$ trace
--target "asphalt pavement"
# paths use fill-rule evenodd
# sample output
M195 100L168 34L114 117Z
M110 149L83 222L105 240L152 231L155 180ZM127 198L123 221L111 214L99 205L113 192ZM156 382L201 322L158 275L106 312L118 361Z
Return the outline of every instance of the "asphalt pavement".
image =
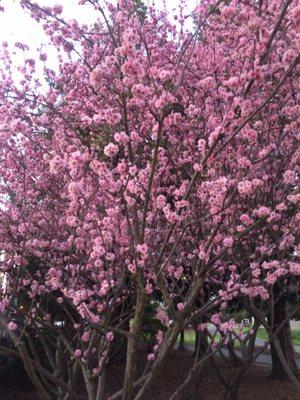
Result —
M271 355L266 353L263 353L259 355L255 361L255 363L267 365L271 366L272 362ZM299 353L298 355L296 354L295 362L300 370L300 346L295 346L295 352L297 347ZM189 344L185 344L183 348L187 351L193 352L194 350L194 346ZM257 338L256 345L261 347L261 346L265 344L265 341L261 339ZM220 351L227 357L229 353L225 346ZM241 353L239 350L235 349L236 354L241 357Z

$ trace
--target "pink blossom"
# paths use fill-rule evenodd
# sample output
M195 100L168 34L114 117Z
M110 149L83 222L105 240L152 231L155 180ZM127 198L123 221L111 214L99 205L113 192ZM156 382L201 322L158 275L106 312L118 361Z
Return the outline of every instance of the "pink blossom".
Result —
M223 245L228 248L231 248L233 245L234 241L232 237L225 237L223 240Z
M289 265L290 272L294 275L300 275L300 263L294 262L290 262Z
M160 320L163 325L168 326L169 326L170 322L170 320L168 316L165 311L161 310L159 310L156 315L156 318Z
M141 84L137 84L132 87L132 92L133 94L136 98L145 99L148 95L150 91L149 92L149 88Z
M47 54L45 53L41 53L40 56L40 60L42 61L46 61L47 59Z
M122 70L124 74L134 78L140 79L144 77L145 72L144 68L140 62L136 60L131 60L125 62L122 68Z
M14 322L12 321L8 323L8 330L13 331L15 331L17 328L17 324Z
M198 330L202 332L206 330L207 328L207 323L201 323L203 324L199 324L197 328Z
M148 282L145 289L147 294L151 294L153 291L153 285L149 283Z
M85 331L82 336L82 341L85 342L89 342L90 338L90 333L87 331Z
M228 87L231 87L229 88L234 89L238 84L238 77L231 77L226 83ZM229 8L228 6L227 8Z
M136 247L137 250L140 255L142 260L146 260L148 255L148 248L147 244L143 243L144 244L138 244Z
M118 143L125 145L129 142L129 137L127 136L125 132L119 132L114 135L114 140Z
M197 145L198 143L198 149L201 155L204 155L206 146L206 141L203 139L199 139Z
M162 209L164 208L166 204L166 200L165 196L161 195L159 195L156 200L157 207L158 209Z
M283 176L283 180L285 184L291 184L291 185L295 184L296 179L296 175L295 171L289 170L288 170L284 172Z
M74 353L75 356L77 357L81 357L82 353L83 352L79 349L76 349Z
M110 143L106 146L105 146L104 150L104 154L109 157L113 157L114 156L118 153L119 149L120 148L116 145L112 143Z
M219 325L221 323L220 316L217 314L213 314L211 317L211 322L216 325Z
M172 79L173 73L170 71L165 70L161 70L159 73L159 77L162 81L166 81Z
M249 217L250 216L246 214L242 214L240 217L241 222L245 225L248 226L250 226L253 222L253 220Z
M269 215L271 211L270 208L262 206L258 209L256 209L253 211L253 215L256 216L260 217L267 216Z
M111 332L107 332L106 336L106 340L109 342L112 342L114 338L114 336L113 332L109 331Z
M251 194L252 192L252 183L250 181L246 180L243 181L238 183L238 190L241 195L246 196Z

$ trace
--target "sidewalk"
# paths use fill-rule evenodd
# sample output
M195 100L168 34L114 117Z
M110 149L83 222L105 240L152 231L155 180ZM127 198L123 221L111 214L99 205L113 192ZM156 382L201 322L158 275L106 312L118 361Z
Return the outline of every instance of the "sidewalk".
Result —
M267 354L260 354L254 363L263 364L270 366L272 365L271 355ZM194 347L193 345L185 344L184 347L186 351L192 352L194 351ZM229 352L228 351L224 346L220 351L226 356L228 356ZM300 358L296 358L295 361L299 369L300 369ZM241 352L239 350L235 350L236 354L239 356L241 356ZM262 344L266 343L264 341L260 339L262 342Z
M262 347L265 343L266 342L262 339L258 338L256 338L255 345L258 346ZM300 346L298 345L294 345L294 348L295 352L299 354L300 356ZM269 346L268 347L269 349Z
M265 344L265 340L260 338L256 337L255 344L257 347L261 347ZM211 333L214 334L215 330L215 328L212 324L208 324L208 328ZM298 345L294 345L294 351L300 355L300 346ZM300 321L297 321L293 324L297 324L297 328L298 326L298 322L300 322ZM268 345L268 349L270 348Z

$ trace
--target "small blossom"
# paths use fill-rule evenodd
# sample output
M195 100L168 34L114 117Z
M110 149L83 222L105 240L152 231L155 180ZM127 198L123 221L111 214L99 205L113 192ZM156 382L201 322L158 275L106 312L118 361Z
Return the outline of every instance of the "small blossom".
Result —
M197 328L198 330L202 332L206 330L207 328L207 323L201 323L203 324L199 324Z
M293 185L294 183L295 185L296 179L296 175L295 171L289 170L287 170L283 175L283 179L284 183L288 185L289 184Z
M106 336L106 340L109 342L112 342L114 338L114 336L113 332L109 331L111 332L107 332Z
M225 237L223 240L223 245L228 248L231 248L233 245L234 241L232 237Z
M238 185L238 191L240 194L245 196L251 194L252 192L252 183L250 181L246 180L245 181L239 182Z
M82 341L85 342L89 342L90 338L90 335L88 331L85 331L82 336Z
M15 331L17 328L17 324L14 322L12 321L8 323L8 330L13 331Z
M219 325L221 323L220 316L217 314L213 314L211 317L211 322L216 325Z
M82 353L83 352L79 349L76 349L74 354L75 354L76 357L81 357Z
M149 283L147 284L145 289L147 294L151 294L153 291L153 285Z
M106 146L105 146L104 150L104 154L109 157L113 157L114 156L118 153L119 149L118 145L112 144L114 143L110 143Z

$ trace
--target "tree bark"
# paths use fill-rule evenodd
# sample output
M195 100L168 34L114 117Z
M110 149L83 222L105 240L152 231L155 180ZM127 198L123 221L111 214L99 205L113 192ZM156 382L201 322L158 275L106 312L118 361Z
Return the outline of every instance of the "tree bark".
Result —
M90 400L95 400L95 389L94 382L90 379L90 375L89 371L87 367L82 365L81 367L83 376L84 378L85 386L88 398L87 396L87 399Z
M227 347L229 354L230 365L233 367L238 367L242 365L243 365L243 363L241 359L236 353L234 347L234 340L233 340L230 338L227 344Z
M292 341L291 331L290 327L290 323L291 322L287 321L277 335L277 338L287 363L290 369L299 380L300 376L299 371L296 364L294 356L294 349ZM271 350L272 364L272 369L271 378L278 380L288 380L287 374L278 354L275 344L271 340L270 346ZM274 332L279 325L285 320L287 319L286 305L284 299L280 299L274 304L273 315L273 322L270 314L268 317L270 326L272 323L272 331Z
M160 351L158 354L157 358L153 364L152 368L144 384L139 391L134 399L135 400L141 400L145 399L146 395L150 390L152 386L156 380L161 370L163 363L168 355L170 351L173 347L179 334L183 327L183 323L176 321L167 334L167 337L163 343Z
M202 331L199 336L199 343L200 351L204 354L206 353L209 347L208 337L208 333L207 329L203 331Z
M179 342L178 349L176 350L180 351L184 351L184 339L185 333L184 335L184 330L182 330L179 335Z
M146 300L146 296L140 276L139 276L138 282L136 306L134 318L132 324L130 331L131 335L129 338L127 345L126 362L125 374L123 391L122 400L131 400L133 397L133 391L134 389L133 384L137 374L138 360L138 354L140 339L140 333L142 329L142 319L145 307Z
M225 391L224 400L236 400L238 396L240 387L242 382L251 366L255 360L254 357L255 342L257 330L259 325L256 321L254 327L254 334L250 337L248 342L244 343L245 346L243 351L244 355L240 360L240 367L235 373L232 380L228 383L224 381L222 381Z
M109 364L121 364L125 362L126 360L127 343L127 339L124 335L116 334L111 348L109 360ZM130 330L130 324L129 317L126 321L121 324L118 325L119 328L125 331L129 332Z
M103 370L100 376L99 375L98 384L96 398L96 400L105 400L105 391L106 381L105 377L106 373L106 367L104 366Z

